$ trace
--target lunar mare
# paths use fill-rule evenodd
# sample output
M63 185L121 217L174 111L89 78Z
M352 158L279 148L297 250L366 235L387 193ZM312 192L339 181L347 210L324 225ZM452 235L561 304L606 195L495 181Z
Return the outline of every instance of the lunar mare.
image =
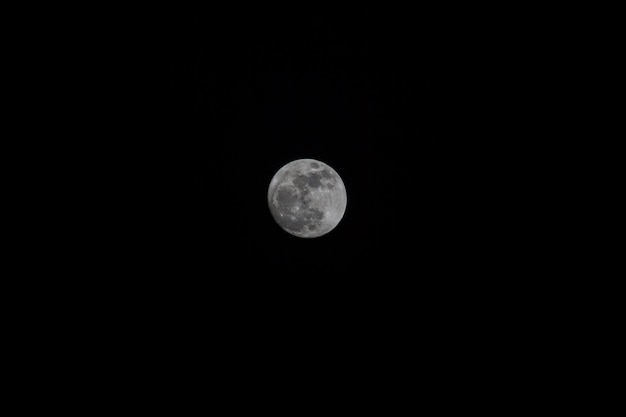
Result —
M270 211L277 224L287 232L298 237L309 238L322 236L334 229L341 220L345 212L347 204L347 196L345 186L342 180L335 170L321 161L310 159L298 159L287 164L277 171L270 183L268 191L268 203Z

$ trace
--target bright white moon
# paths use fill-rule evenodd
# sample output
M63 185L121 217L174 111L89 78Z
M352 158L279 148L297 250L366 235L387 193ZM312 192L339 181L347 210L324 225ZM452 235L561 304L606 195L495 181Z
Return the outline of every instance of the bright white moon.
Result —
M310 238L322 236L334 229L343 217L347 204L347 196L344 183L335 170L323 162L312 159L300 159L291 162L282 167L274 176L269 186L268 193L268 204L272 215L280 227L287 232L297 237Z

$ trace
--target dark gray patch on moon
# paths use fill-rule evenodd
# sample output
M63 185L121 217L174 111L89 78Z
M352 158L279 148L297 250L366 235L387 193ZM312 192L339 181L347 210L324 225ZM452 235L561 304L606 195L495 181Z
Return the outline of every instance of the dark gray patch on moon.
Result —
M293 184L305 193L308 192L307 186L313 188L318 188L322 185L321 178L320 174L316 173L311 173L307 175L299 175L293 180Z
M293 206L298 199L298 195L291 190L286 188L281 188L283 189L278 190L277 196L277 200L280 208L287 209Z
M315 163L317 162L312 162L311 161L310 166L315 169L319 168L319 164Z
M320 175L316 173L310 173L308 177L308 185L313 188L319 188L322 184Z
M308 182L308 179L306 175L298 175L297 177L293 179L293 184L300 189L304 191Z
M326 169L324 169L321 173L322 176L327 179L333 179L333 175Z
M302 231L305 225L301 220L300 222L298 218L296 215L295 219L290 216L285 216L281 221L282 226L289 230L294 232L298 232Z

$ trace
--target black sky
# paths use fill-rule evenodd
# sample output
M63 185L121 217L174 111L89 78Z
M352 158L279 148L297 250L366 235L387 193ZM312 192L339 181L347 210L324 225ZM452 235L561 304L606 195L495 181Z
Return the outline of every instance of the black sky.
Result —
M530 121L551 110L528 74L543 74L542 59L524 60L529 21L515 26L513 12L449 9L383 11L362 6L359 10L252 12L206 10L145 12L133 25L137 32L127 38L111 26L104 35L119 36L121 47L107 42L113 53L79 86L98 103L85 109L102 117L96 124L87 119L81 143L91 142L91 133L106 131L83 161L91 165L91 157L105 156L104 191L88 177L93 203L77 191L79 201L69 214L80 218L79 250L64 253L79 273L64 286L51 275L66 271L52 268L42 277L50 288L68 298L44 296L82 322L72 333L80 341L67 350L72 355L90 343L104 350L86 361L121 367L109 386L129 381L131 396L142 383L126 376L132 371L165 386L190 384L203 396L216 396L209 382L239 398L231 403L254 402L234 388L246 383L255 391L272 390L279 403L304 380L335 393L388 390L411 399L438 394L436 404L467 404L448 394L448 385L460 384L459 391L500 398L501 381L538 366L532 355L543 355L545 337L561 327L561 312L547 322L540 306L553 306L563 287L544 277L559 274L559 265L544 269L539 263L555 253L548 228L534 222L546 211L545 199L527 197L536 194L537 159L547 159L543 141L548 134ZM344 218L333 231L318 239L299 239L285 232L274 222L267 205L267 188L277 169L298 158L316 158L335 168L347 187L348 203ZM119 82L108 94L99 95L89 89ZM475 382L483 376L493 382L488 390ZM556 181L543 188L546 195L559 187ZM539 373L522 393L535 388Z
M57 19L36 36L36 44L50 42L50 57L27 46L23 54L34 57L32 77L55 89L23 93L24 99L52 114L53 123L30 114L15 138L38 156L43 153L35 137L62 155L43 155L53 168L36 173L40 182L50 184L50 194L24 187L36 200L25 204L25 220L6 217L9 224L24 230L20 237L47 256L28 250L17 261L17 279L26 291L5 290L9 328L19 328L14 345L26 355L16 362L44 393L60 386L72 407L80 397L95 406L134 399L143 407L172 399L177 410L195 396L213 410L222 398L228 407L287 407L291 399L302 409L328 400L369 408L376 404L385 416L393 406L423 410L430 399L434 408L495 408L499 400L514 408L553 396L562 379L579 372L577 353L582 325L596 325L587 297L567 293L573 285L586 290L597 275L568 271L578 266L577 253L561 242L579 234L577 212L549 202L566 184L579 185L557 162L569 158L570 165L585 165L583 158L567 157L568 143L552 152L547 142L555 136L568 142L555 115L560 91L551 88L570 66L551 68L548 57L567 44L578 54L579 44L552 22L566 19L561 9L551 17L541 8L480 9L475 5L392 9L392 5L322 10L313 2L274 10L265 3L216 8L209 1L204 8L184 11L147 6L136 15L122 8L111 8L95 39ZM316 158L334 167L345 183L349 204L337 228L318 239L299 239L277 226L267 206L267 188L277 169L298 158ZM82 10L67 17L89 27L95 14ZM542 19L558 35L549 43L539 29ZM578 80L567 81L564 98L577 96ZM569 327L573 330L565 345L550 343ZM31 29L25 25L11 36L17 41ZM68 42L50 36L61 29L68 32ZM42 135L28 135L31 125L44 128ZM81 93L66 92L65 78ZM8 238L9 246L21 252L21 243ZM65 99L80 108L77 113L62 104ZM52 175L59 169L67 172L67 181ZM557 120L550 130L541 125L545 119ZM21 81L7 77L7 84L22 88ZM70 60L56 52L69 46ZM42 220L54 227L37 230ZM31 170L29 162L13 174ZM6 151L7 161L21 156ZM65 144L73 132L79 140Z
M154 20L143 35L140 116L145 124L141 133L143 159L140 185L143 205L139 255L154 274L179 277L173 291L254 299L260 295L296 304L337 298L409 309L413 298L457 308L468 307L468 298L486 300L500 273L512 272L509 261L516 251L510 243L520 220L507 215L515 203L506 191L513 186L506 167L515 163L514 140L502 137L511 92L519 87L507 74L507 51L514 47L510 40L496 37L494 28L462 14L423 11L407 15L366 11L350 15L249 17L222 20L219 15L175 15ZM319 239L298 239L282 231L273 221L266 203L267 187L274 173L287 162L300 158L316 158L336 168L346 184L349 199L345 217L335 230ZM165 278L161 292L173 284Z

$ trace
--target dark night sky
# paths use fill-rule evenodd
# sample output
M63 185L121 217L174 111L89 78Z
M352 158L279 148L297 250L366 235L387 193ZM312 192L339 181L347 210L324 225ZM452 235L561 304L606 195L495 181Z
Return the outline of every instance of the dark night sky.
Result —
M142 206L138 256L155 276L178 276L176 283L164 277L155 291L209 295L218 299L272 300L300 305L317 302L346 307L351 303L411 309L415 300L448 312L476 308L499 288L512 295L511 287L497 278L501 273L516 274L514 235L521 222L508 214L518 203L508 192L514 185L507 168L515 163L515 146L503 139L512 91L519 88L516 80L507 78L507 51L514 47L513 41L493 36L496 30L458 13L385 14L365 11L350 16L250 17L224 20L218 15L160 17L148 26L141 49L144 71L140 74L143 166L140 179ZM314 158L327 162L343 177L348 193L348 208L340 225L328 235L315 239L297 239L277 227L267 208L266 193L273 174L286 163L297 158ZM507 295L496 303L507 303Z
M112 387L133 370L161 382L190 384L204 393L206 380L227 391L243 382L260 391L274 377L284 382L277 393L301 389L297 382L305 379L340 394L367 384L376 392L381 384L396 395L439 395L441 405L450 403L447 385L458 382L460 391L469 392L490 363L498 389L508 390L500 375L519 375L508 366L532 369L534 352L542 352L543 347L519 335L541 329L529 320L534 313L548 336L560 323L545 321L539 306L551 303L544 276L558 271L541 269L537 261L552 255L551 240L532 222L544 208L541 199L527 199L536 162L527 155L543 153L541 131L528 128L545 99L530 84L528 74L541 72L541 63L524 60L523 45L509 13L494 19L478 10L441 10L383 11L362 7L359 11L251 13L149 11L143 16L133 37L124 37L111 62L102 62L102 76L88 80L84 88L111 80L110 101L97 98L103 122L88 128L107 131L94 154L116 154L106 164L105 194L93 184L99 216L87 215L83 233L98 243L79 242L84 256L80 278L61 290L81 308L67 307L69 317L83 319L76 350L86 345L83 334L91 330L104 353L88 359L122 367ZM282 165L299 158L315 158L330 164L341 176L348 192L347 211L336 229L321 238L300 239L286 233L274 222L266 203L270 180ZM490 388L480 395L501 396ZM57 281L44 276L57 291ZM104 273L92 278L93 268Z
M544 130L538 120L554 117L553 80L545 75L549 59L570 34L559 31L555 43L529 41L544 10L522 11L441 5L439 11L421 6L405 10L359 5L358 10L317 10L313 3L275 13L263 2L263 14L238 3L239 10L215 10L210 2L204 10L158 10L154 4L137 15L117 7L96 40L68 26L69 44L79 37L80 47L70 49L71 61L55 54L66 45L38 32L55 53L48 57L26 47L25 54L35 58L33 77L55 87L54 95L42 90L23 96L41 109L58 108L58 125L32 116L16 137L37 155L44 152L28 135L30 125L42 126L48 149L58 148L72 164L50 152L51 171L37 172L39 181L51 184L49 196L25 189L37 199L15 226L25 229L21 238L48 253L47 258L29 250L18 260L17 279L27 291L5 293L16 305L7 308L9 327L19 328L14 351L24 349L26 359L16 362L45 394L58 386L92 406L134 399L141 407L173 400L177 411L197 395L205 409L224 399L229 410L242 405L284 407L293 399L302 409L331 398L371 410L377 401L383 416L404 405L422 410L430 398L437 411L450 407L469 408L501 400L514 407L555 392L556 374L569 376L580 371L567 356L580 336L557 348L549 344L567 324L576 329L588 319L584 297L567 297L572 280L559 257L555 236L562 231L553 226L570 208L548 207L550 200L570 178L554 161L565 158L562 147L551 155L545 142L559 130ZM298 158L317 158L335 168L345 183L349 203L342 221L328 235L308 240L289 235L276 224L267 205L268 186L277 169ZM564 299L584 307L580 320L557 302ZM66 81L46 74L61 71L81 93L77 97L66 91ZM25 226L42 219L54 227L33 235ZM61 194L65 182L52 175L58 169L67 171L71 200ZM540 168L542 160L559 173L548 181ZM92 16L85 11L68 19L90 25ZM567 237L577 234L577 219L566 219ZM68 111L61 99L71 101L80 111ZM63 144L70 133L79 135L77 143ZM578 79L564 88L574 97ZM54 34L64 24L52 18ZM20 317L31 315L32 322L20 323ZM15 39L31 29L25 24Z

